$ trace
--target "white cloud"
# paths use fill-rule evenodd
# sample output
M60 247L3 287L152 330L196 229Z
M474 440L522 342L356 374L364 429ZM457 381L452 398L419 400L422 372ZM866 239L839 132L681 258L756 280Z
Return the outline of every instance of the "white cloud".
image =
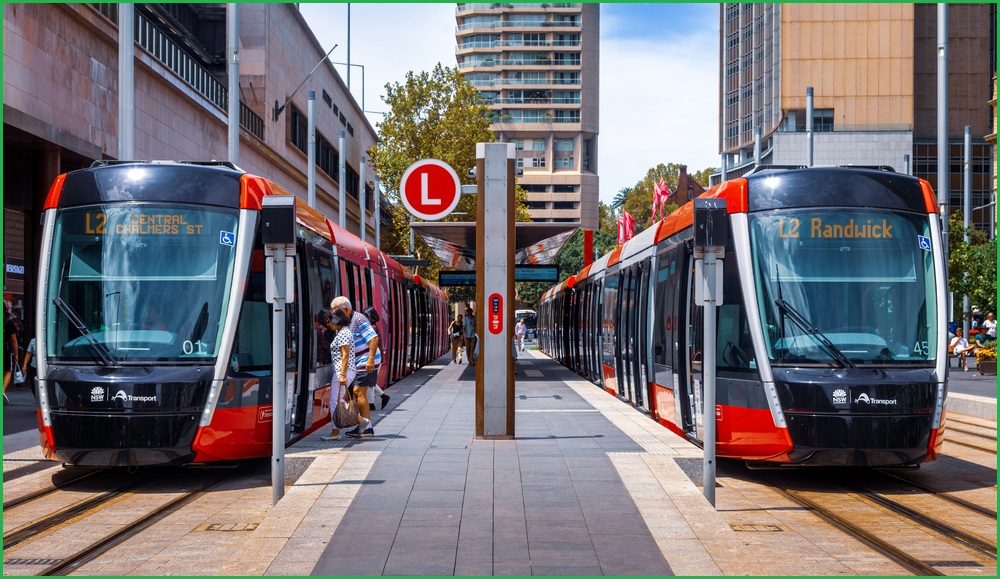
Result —
M361 67L351 66L351 92L359 103L364 99L365 110L385 112L386 108L381 98L385 93L385 83L403 83L408 72L430 71L439 61L445 66L455 67L455 4L354 4L350 8L350 63L364 66L364 96L361 89ZM336 42L339 46L330 57L333 62L347 62L347 4L318 4L302 3L298 7L323 47L329 50ZM369 113L368 117L373 126L382 119L381 115ZM346 65L336 67L346 82Z
M602 39L601 48L599 167L601 199L608 203L620 189L634 185L651 168L660 163L685 164L691 173L719 165L718 144L718 91L717 36L701 33L690 37L666 41Z
M633 185L652 167L660 163L686 164L691 172L718 165L718 33L715 19L708 26L684 30L670 29L669 21L662 24L670 36L659 39L627 39L633 17L602 10L599 155L600 197L608 203L619 189ZM384 111L384 84L402 82L409 71L430 71L439 62L446 66L455 66L455 4L351 4L351 63L365 66L364 107L370 111ZM347 5L301 3L299 8L323 47L339 46L330 57L335 62L347 61ZM353 65L351 75L352 94L361 102L361 69ZM374 127L382 118L380 114L367 115ZM336 67L346 80L346 66Z

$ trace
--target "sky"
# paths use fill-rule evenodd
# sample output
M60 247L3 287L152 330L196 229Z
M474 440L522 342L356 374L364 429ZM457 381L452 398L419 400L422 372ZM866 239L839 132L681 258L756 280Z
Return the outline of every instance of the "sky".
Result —
M642 4L616 3L600 5L600 110L598 146L601 201L609 204L620 189L632 186L658 163L685 164L690 174L720 164L718 149L718 64L719 28L718 4ZM387 107L382 100L385 84L402 83L408 71L430 71L438 63L455 67L455 3L401 4L350 4L350 63L364 66L364 106L370 122L376 127ZM325 50L339 44L329 59L342 63L348 60L347 4L301 3L300 11ZM351 65L351 91L358 103L362 101L362 68ZM347 66L335 65L345 80Z

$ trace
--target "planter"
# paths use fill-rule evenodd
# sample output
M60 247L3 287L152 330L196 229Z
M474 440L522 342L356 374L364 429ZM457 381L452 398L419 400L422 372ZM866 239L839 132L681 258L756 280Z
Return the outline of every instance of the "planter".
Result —
M993 361L983 361L978 363L978 368L979 372L983 375L997 375L997 363L994 359Z

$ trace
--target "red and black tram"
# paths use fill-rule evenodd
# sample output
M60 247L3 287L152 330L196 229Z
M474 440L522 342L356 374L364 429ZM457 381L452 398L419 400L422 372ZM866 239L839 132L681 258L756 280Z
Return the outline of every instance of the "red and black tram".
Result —
M74 465L115 466L198 463L270 456L272 420L283 420L289 445L330 421L331 373L329 346L315 322L315 314L338 295L347 295L358 312L371 305L380 313L379 330L385 356L378 380L384 388L446 352L447 298L443 292L306 205L298 202L294 300L286 310L286 375L279 381L288 392L286 416L272 415L271 307L265 298L265 259L259 224L263 196L289 194L271 181L244 173L225 163L97 162L91 167L59 176L51 188L44 209L44 232L37 307L38 415L41 441L46 457Z
M887 170L833 167L764 171L720 184L701 196L726 199L730 234L723 261L723 300L717 318L717 456L796 465L857 466L911 465L937 458L943 441L947 365L945 260L936 198L928 182ZM703 437L703 313L694 300L693 201L542 295L539 317L541 349L608 392L629 402L674 432L700 445Z

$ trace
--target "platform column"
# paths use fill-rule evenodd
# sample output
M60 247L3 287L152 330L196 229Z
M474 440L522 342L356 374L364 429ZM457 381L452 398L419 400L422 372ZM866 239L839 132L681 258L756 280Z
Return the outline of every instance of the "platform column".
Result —
M477 279L476 302L476 331L480 339L480 354L476 366L476 436L484 438L512 438L515 432L514 407L514 360L512 354L513 322L515 230L514 187L514 145L510 143L478 143L476 171L477 182L476 275Z

